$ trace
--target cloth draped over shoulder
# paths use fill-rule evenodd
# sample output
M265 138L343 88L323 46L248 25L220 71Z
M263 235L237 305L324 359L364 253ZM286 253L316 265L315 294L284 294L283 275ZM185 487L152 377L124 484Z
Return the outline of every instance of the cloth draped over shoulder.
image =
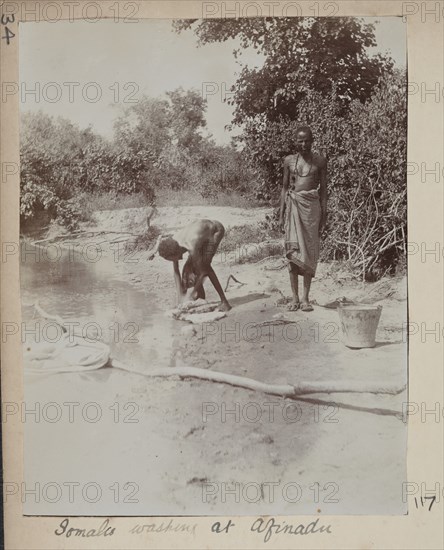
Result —
M287 194L286 201L285 248L285 254L288 261L297 266L298 270L301 274L315 275L319 256L319 228L321 213L319 194L316 189L296 191L290 188Z

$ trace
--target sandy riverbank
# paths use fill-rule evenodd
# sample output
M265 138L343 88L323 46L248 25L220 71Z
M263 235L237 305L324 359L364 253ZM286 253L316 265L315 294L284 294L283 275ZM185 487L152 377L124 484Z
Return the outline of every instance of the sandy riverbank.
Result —
M121 401L136 400L143 412L143 426L149 430L150 445L165 459L135 466L140 476L156 474L157 513L274 513L274 509L263 493L256 503L241 496L241 502L234 502L231 496L222 501L221 488L224 483L239 484L240 490L248 483L275 482L282 486L293 481L305 489L300 501L280 498L279 511L283 513L404 513L406 507L401 501L401 485L405 478L406 425L399 418L406 391L395 396L368 394L314 394L297 402L211 382L144 379L137 375L123 374L115 399ZM372 284L363 284L329 264L321 264L312 288L312 298L320 305L342 296L359 301L383 305L383 310L377 334L377 346L372 349L351 350L343 345L337 311L316 306L312 313L289 312L276 304L281 294L290 295L288 275L279 258L268 259L257 264L236 264L240 251L215 256L214 267L223 285L231 273L245 285L231 284L226 294L233 307L224 319L211 325L195 325L195 331L180 331L186 323L175 321L169 365L183 364L245 376L268 383L290 383L320 381L405 386L407 379L407 349L403 332L407 311L405 278L388 279ZM132 236L108 231L140 233L146 228L146 209L98 213L94 224L83 228L92 231L91 235L60 241L67 245L75 240L78 247L96 243L107 257L112 258L117 277L144 291L165 311L175 306L175 299L171 265L160 258L148 263L145 250L126 257L123 253L124 241ZM247 210L217 207L163 208L151 221L166 230L178 229L194 217L218 218L226 227L261 221L267 209ZM282 319L297 321L297 325L270 325L259 330L252 325L275 319L276 314ZM143 434L139 433L136 440L126 440L125 457L138 456L137 447ZM85 392L84 381L68 374L57 385L69 378L71 389ZM311 488L316 481L323 489L316 503ZM328 498L330 489L337 486L339 499ZM208 300L217 299L207 282ZM152 499L148 490L143 493L144 498ZM134 513L128 508L121 513ZM144 509L154 512L151 505Z

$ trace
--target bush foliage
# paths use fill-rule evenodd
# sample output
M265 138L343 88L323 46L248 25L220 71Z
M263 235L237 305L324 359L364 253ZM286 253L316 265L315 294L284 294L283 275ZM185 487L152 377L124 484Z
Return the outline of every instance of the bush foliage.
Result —
M82 130L68 120L61 118L56 119L41 112L23 114L21 121L21 217L22 227L39 217L56 220L72 230L89 210L88 197L107 192L122 197L132 195L144 196L145 204L155 204L156 190L193 190L205 198L213 198L219 193L247 193L253 173L244 154L236 149L234 145L220 146L210 137L203 137L200 132L206 127L205 116L206 103L198 92L179 89L167 94L165 99L143 97L139 102L123 110L115 123L113 139L106 140L89 128Z

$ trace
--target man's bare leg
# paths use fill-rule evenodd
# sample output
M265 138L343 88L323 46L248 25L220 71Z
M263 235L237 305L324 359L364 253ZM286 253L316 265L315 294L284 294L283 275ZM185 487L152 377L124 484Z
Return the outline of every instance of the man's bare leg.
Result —
M195 284L192 291L190 295L190 299L192 300L196 300L199 296L203 290L203 284L204 280L207 275L206 273L200 273L197 277Z
M219 224L220 226L210 239L200 243L200 246L191 252L190 251L195 272L199 274L194 289L192 296L194 300L200 291L200 287L203 283L205 277L208 276L220 298L221 302L218 309L221 311L228 311L232 308L226 297L218 279L211 265L212 260L219 244L224 234L223 226Z
M197 298L205 300L206 298L205 291L203 286L202 284L198 290L197 288Z
M204 288L202 283L197 289L196 284L198 275L195 271L194 266L190 257L189 257L186 262L182 270L182 285L185 293L188 293L189 288L193 287L193 293L196 289L196 297L199 299L205 299L205 293Z
M227 311L231 309L231 306L226 298L226 297L215 273L211 266L205 269L203 273L199 275L191 295L192 300L196 299L199 293L204 281L205 277L208 276L219 296L221 300L221 303L218 309L221 311Z
M312 276L307 274L304 274L303 279L303 297L301 303L301 307L302 311L313 311L313 308L310 303L309 298L310 287L311 287Z
M208 273L209 278L218 294L221 300L221 303L219 307L219 311L228 311L232 308L227 299L221 286L216 274L211 266L210 267Z
M299 284L297 267L290 263L290 267L289 272L291 286L293 297L292 302L288 306L288 311L296 311L300 308L299 289Z
M203 275L200 280L200 284L197 284L197 281L199 281L199 277L196 273L197 279L195 286L196 297L201 299L205 299L206 297L204 287L203 285L206 275Z

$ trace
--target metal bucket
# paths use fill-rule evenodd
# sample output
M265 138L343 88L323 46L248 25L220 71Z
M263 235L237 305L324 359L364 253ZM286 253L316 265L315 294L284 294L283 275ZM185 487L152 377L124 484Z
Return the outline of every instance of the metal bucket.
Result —
M379 322L382 310L382 306L377 306L360 304L354 305L339 305L338 311L344 338L344 343L347 347L354 348L371 348L375 346L376 342L376 332Z

